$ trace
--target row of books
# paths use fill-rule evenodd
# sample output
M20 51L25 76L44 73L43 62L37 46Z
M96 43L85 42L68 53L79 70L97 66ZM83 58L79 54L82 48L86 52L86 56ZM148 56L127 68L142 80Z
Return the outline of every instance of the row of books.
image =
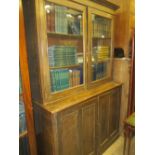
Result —
M83 73L82 68L77 68L79 69L62 69L50 70L51 86L52 84L51 91L53 92L62 90L79 85L83 83Z
M55 5L55 32L63 33L67 34L68 32L68 27L66 14L67 8L62 6L59 6Z
M111 34L111 21L107 19L102 19L104 18L100 19L95 19L93 22L93 37L110 38Z
M103 78L106 74L107 72L107 64L105 63L95 63L97 64L93 64L92 67L92 75L93 81L96 80Z
M51 9L46 10L46 14L47 30L49 32L53 32L67 34L82 34L82 21L79 17L79 15L74 15L67 13L67 8L63 6L54 5L52 6L51 4ZM81 18L82 17L81 15L80 15Z
M55 46L51 46L48 48L48 52L49 64L51 67L56 67L65 66L74 65L78 64L77 55L77 48L73 46L59 46L53 45Z
M25 116L24 103L21 101L19 101L19 133L21 133L25 131L26 129L26 121Z
M109 46L96 46L98 47L93 47L93 52L94 60L97 61L103 61L105 59L109 58L110 54L110 50Z

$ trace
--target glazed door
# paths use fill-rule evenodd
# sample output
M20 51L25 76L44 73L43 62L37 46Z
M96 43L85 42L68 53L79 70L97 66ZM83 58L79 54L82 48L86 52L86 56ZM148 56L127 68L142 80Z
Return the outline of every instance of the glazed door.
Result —
M86 66L85 62L86 60L86 8L83 6L76 3L71 2L64 0L48 0L43 2L42 10L43 8L42 23L43 25L41 29L46 30L41 33L42 37L41 44L42 45L41 49L45 49L40 52L44 55L41 58L42 67L44 68L44 73L42 74L44 80L44 84L46 92L45 96L49 101L52 100L58 99L71 93L84 89L85 85L86 77L87 77L85 72Z
M112 57L112 51L113 31L113 19L112 15L108 14L98 10L91 8L89 8L88 11L88 26L89 24L88 31L88 39L89 55L88 72L89 82L90 86L92 84L98 83L102 81L102 82L106 80L111 78Z

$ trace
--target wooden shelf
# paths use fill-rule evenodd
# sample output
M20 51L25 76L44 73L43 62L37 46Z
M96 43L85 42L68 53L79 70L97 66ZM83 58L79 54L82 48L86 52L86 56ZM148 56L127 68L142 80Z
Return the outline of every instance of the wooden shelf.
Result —
M106 0L93 0L91 1L95 1L94 2L109 8L114 10L118 10L116 9L121 8L119 6L113 3Z
M48 37L49 36L58 37L67 37L78 38L82 38L83 36L84 35L76 34L67 34L61 33L51 32L47 32Z
M107 58L103 60L95 61L93 59L92 63L93 61L93 65L95 63L107 62L110 61L110 58Z
M51 67L50 68L50 69L54 69L67 68L74 68L79 67L83 64L79 64L75 65L65 66Z
M20 139L26 136L27 136L28 133L26 129L24 132L23 130L22 134L21 132L19 136Z
M93 39L102 39L106 40L107 39L111 39L111 37L104 37L106 38L98 37L93 37Z

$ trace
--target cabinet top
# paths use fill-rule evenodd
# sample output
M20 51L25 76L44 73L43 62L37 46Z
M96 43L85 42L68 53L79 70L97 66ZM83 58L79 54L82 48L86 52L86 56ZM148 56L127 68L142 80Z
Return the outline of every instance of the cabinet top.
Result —
M115 14L115 11L120 8L119 6L106 0L72 0L70 1L76 2L83 5L94 8L99 10L104 11L111 14Z
M70 96L62 100L54 102L55 103L44 105L38 104L39 108L40 107L47 112L51 113L53 114L63 110L72 106L74 106L79 103L81 103L88 100L89 99L93 97L95 97L100 94L103 93L104 93L111 90L112 89L119 87L123 84L121 83L117 83L113 81L111 82L109 82L104 85L102 85L98 87L92 88L88 91L88 89L86 92L82 92L76 95L72 96Z

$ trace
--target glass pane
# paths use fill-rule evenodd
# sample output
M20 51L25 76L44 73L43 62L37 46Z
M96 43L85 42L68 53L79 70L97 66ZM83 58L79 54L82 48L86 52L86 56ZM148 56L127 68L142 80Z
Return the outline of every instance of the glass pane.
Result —
M49 67L51 83L51 91L54 92L60 91L81 85L82 83L83 85L83 62L84 58L83 49L83 33L82 28L83 30L82 21L83 17L82 16L82 12L66 7L47 2L45 3L46 19L47 31L48 47L48 51Z
M19 72L19 136L20 134L19 141L19 155L30 155L29 148L29 146L27 134L26 120L25 111L23 98L22 89L22 85L21 76Z
M111 42L111 20L104 17L92 14L92 24L93 28L92 35L92 67L91 65L92 71L92 81L93 81L105 78L108 76L109 76L110 66L110 60Z

